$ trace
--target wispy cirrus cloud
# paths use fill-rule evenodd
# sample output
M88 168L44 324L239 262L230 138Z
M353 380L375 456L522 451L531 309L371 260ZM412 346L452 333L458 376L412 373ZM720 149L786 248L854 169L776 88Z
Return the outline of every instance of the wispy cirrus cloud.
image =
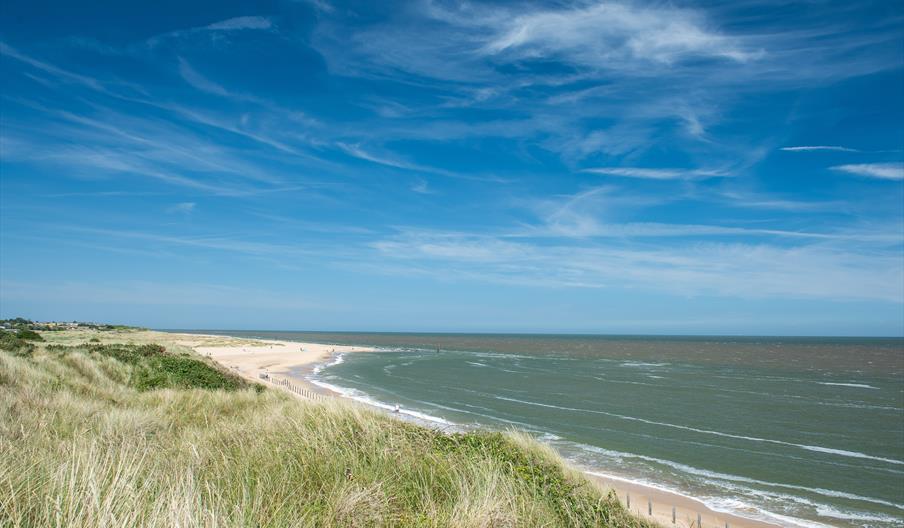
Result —
M572 167L586 159L597 161L644 156L654 143L669 151L692 152L697 160L727 164L752 143L750 137L712 137L710 132L728 117L740 94L784 90L898 67L899 57L889 44L897 37L892 23L852 31L832 26L818 13L794 8L796 25L765 17L751 30L747 6L710 7L624 1L582 1L510 6L503 4L440 2L415 3L392 11L388 19L347 30L338 11L318 25L311 40L333 70L357 78L382 79L418 87L437 96L415 102L405 100L406 113L393 112L392 130L419 141L445 142L466 130L470 137L504 138L547 149ZM451 115L449 109L466 107L492 113L497 122L464 122ZM881 44L881 52L864 52ZM393 108L392 100L378 108Z
M786 247L772 244L728 243L706 243L652 248L628 243L572 244L539 244L507 241L496 236L463 233L412 231L372 244L390 266L395 260L394 272L407 267L412 273L427 274L446 280L475 280L495 283L553 287L594 288L624 288L664 292L685 296L713 295L748 298L774 298L870 299L900 303L904 298L904 275L895 252L855 251L819 244Z
M196 210L197 204L194 202L181 202L173 205L167 208L166 212L170 214L178 214L187 215L191 214Z
M642 8L629 3L602 2L570 8L530 12L507 19L497 19L491 38L483 48L489 54L508 53L520 58L548 57L553 56L596 68L604 69L638 67L635 59L667 64L694 57L718 57L738 61L747 61L762 55L762 50L752 49L744 44L743 39L722 35L707 28L702 16L697 12L666 6L655 9Z
M424 180L420 180L410 187L411 191L418 194L432 194L435 192L430 189L428 183Z
M375 154L364 149L358 144L351 144L343 142L337 142L336 146L341 150L352 157L371 162L377 164L406 170L430 172L430 169L423 168L415 164L386 155Z
M684 238L692 240L701 240L709 238L723 238L753 240L774 239L828 241L866 242L876 244L896 244L904 242L904 237L894 229L847 229L834 224L818 225L810 229L789 229L781 225L751 225L724 223L707 224L703 223L659 222L653 220L629 222L619 221L624 212L650 209L669 203L666 199L632 194L615 185L603 185L565 196L528 203L528 208L539 220L533 223L527 222L519 229L498 232L497 236L504 238L615 238L625 240L641 240L645 238ZM798 212L836 210L844 204L811 202L797 203L734 193L720 193L718 198L752 202L753 208L792 210ZM705 196L672 197L697 203L709 198Z
M481 181L490 181L500 183L506 181L500 178L490 176L470 175L460 174L443 169L412 162L399 158L389 153L376 153L366 149L359 144L352 144L339 141L334 144L340 150L351 157L388 167L409 171L432 174L451 178ZM419 188L426 189L426 187L415 186L415 189ZM415 190L423 195L427 193Z
M815 201L811 200L796 200L781 196L766 195L757 193L730 191L720 191L712 200L721 203L728 202L732 207L797 212L844 212L849 203L841 200Z
M261 16L240 16L212 23L204 27L204 29L215 31L257 30L261 30L270 29L273 24L269 18Z
M96 78L71 71L57 66L48 62L43 61L21 52L5 43L0 40L0 55L14 59L53 76L64 81L76 83L96 91L103 92L108 92L107 87L100 81Z
M186 60L180 57L179 60L179 72L183 79L190 85L204 92L227 97L233 95L223 87L217 83L208 79L195 70Z
M861 152L860 150L841 146L831 146L818 145L814 146L793 146L783 147L779 149L783 151L798 152L830 151L837 152L847 152L854 153Z
M273 26L271 19L263 16L242 16L213 22L207 25L175 30L149 38L146 43L149 47L153 48L171 39L177 39L209 33L218 34L238 31L251 30L264 31L271 30Z
M723 170L695 169L659 168L624 167L598 167L581 169L581 172L622 177L655 180L690 180L721 177L727 177L731 174Z
M867 163L838 165L830 168L833 170L866 177L878 179L899 181L904 180L904 163L900 162L890 162L888 163Z

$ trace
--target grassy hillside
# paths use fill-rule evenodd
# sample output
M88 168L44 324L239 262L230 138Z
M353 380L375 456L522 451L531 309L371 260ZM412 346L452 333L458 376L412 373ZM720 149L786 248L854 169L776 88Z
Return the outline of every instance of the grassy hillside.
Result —
M0 525L17 527L200 526L280 526L343 527L386 526L527 527L591 526L640 527L649 525L627 514L616 500L561 464L555 454L524 436L489 432L449 435L414 426L346 402L307 403L277 391L252 385L179 348L140 344L87 343L79 345L21 342L9 336L0 336L0 499Z

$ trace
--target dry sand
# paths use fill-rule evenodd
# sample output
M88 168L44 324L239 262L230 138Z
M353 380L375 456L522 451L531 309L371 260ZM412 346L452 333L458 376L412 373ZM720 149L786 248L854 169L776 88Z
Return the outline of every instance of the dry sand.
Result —
M222 336L186 334L176 334L176 342L181 345L191 347L200 355L207 356L248 379L260 381L260 374L264 373L291 380L296 384L316 393L335 395L333 392L310 383L306 378L317 364L323 363L336 354L342 353L375 351L372 347L332 345L286 341L255 339L238 339L233 342Z
M233 338L222 336L194 334L165 334L178 344L192 348L198 353L211 358L248 379L260 382L260 373L275 374L309 390L320 394L338 396L338 394L312 384L305 379L317 364L326 362L333 354L375 351L370 347L330 345L284 341ZM714 511L698 500L679 494L609 476L587 475L607 488L614 489L621 502L627 506L630 498L630 508L634 513L651 518L664 527L676 526L683 528L774 528L779 525ZM696 523L699 515L702 524ZM652 504L652 515L648 514Z

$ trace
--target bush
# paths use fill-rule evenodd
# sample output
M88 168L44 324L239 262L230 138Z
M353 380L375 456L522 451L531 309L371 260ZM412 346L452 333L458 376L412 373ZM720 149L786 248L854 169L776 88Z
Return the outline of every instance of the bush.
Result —
M44 338L38 333L30 329L22 328L17 331L17 337L24 340L44 342Z
M26 341L13 333L4 331L0 331L0 349L8 351L18 356L30 356L34 350L34 345Z
M253 386L237 375L222 371L198 359L190 357L170 355L163 346L155 344L134 345L130 344L110 344L106 345L90 343L83 346L48 345L47 350L51 352L84 352L110 357L131 367L130 385L141 391L169 388L190 389L194 388L231 391L247 388ZM261 391L263 387L254 383L255 390Z
M199 388L211 390L221 390L232 391L247 387L247 383L239 377L226 374L196 359L161 354L151 358L143 364L136 372L134 384L138 390L151 390L159 388Z

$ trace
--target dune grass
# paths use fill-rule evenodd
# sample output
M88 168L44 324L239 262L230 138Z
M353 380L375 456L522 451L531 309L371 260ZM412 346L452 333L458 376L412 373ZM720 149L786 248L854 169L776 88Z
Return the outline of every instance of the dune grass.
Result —
M650 527L624 510L616 500L563 464L553 451L521 434L485 432L449 435L403 422L344 401L306 402L244 381L196 356L145 344L40 345L11 350L17 343L2 341L0 355L0 526L9 527L196 527L546 527L575 526Z

